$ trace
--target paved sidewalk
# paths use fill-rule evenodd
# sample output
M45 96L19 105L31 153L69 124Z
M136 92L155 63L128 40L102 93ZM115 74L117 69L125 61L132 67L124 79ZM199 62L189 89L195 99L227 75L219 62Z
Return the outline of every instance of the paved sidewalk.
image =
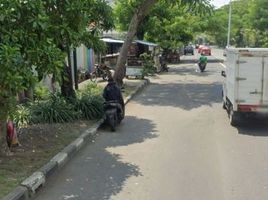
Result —
M101 119L91 127L90 127L77 138L77 139L67 146L60 152L56 155L46 164L26 179L16 188L2 200L26 200L32 197L36 193L46 184L46 180L53 175L55 171L56 171L65 165L74 155L77 152L81 149L81 147L85 145L90 138L95 135L98 129L103 122L103 119ZM130 93L124 100L126 105L132 97L146 86L150 81L147 79L142 80L134 79L133 80L129 79L124 79L124 83L128 86L135 87L135 90ZM79 85L79 87L82 87L90 81L89 80ZM102 82L98 82L99 85L106 85L106 81Z

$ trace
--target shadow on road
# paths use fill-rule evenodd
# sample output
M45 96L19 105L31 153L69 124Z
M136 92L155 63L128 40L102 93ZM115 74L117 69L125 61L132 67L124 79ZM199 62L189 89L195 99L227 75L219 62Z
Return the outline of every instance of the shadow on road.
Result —
M241 134L253 136L258 136L267 137L268 135L268 115L261 114L254 117L246 118L244 118L244 117L240 119L239 124L237 127L239 135L240 134Z
M147 139L151 139L157 137L157 135L153 134L156 132L155 127L155 126L150 120L141 118L137 118L132 116L126 116L119 126L117 127L117 131L115 132L110 132L110 128L105 125L102 126L100 130L103 131L107 132L107 134L110 134L111 139L106 142L108 143L104 145L107 147L110 147L125 146L136 143L141 143Z
M186 110L190 110L204 105L208 105L210 106L214 103L218 103L222 101L221 96L222 85L219 83L208 84L194 83L175 83L177 84L168 83L164 84L164 83L159 84L157 83L152 83L148 89L150 89L150 92L144 92L141 94L142 98L135 98L135 102L136 101L144 105L148 105L150 106L154 105L163 106L169 106L178 107Z
M154 134L155 130L155 125L149 120L130 116L126 116L118 128L117 132L110 132L109 128L103 127L100 130L101 134L92 139L93 143L88 145L65 166L57 176L52 177L48 184L44 190L40 192L36 198L36 200L53 199L65 200L66 199L93 200L107 200L121 191L126 181L131 177L142 176L139 167L135 164L124 161L120 154L115 151L115 147L123 147L137 143L141 143L148 139L152 139L158 136Z
M209 76L215 74L215 71L213 71L209 68L207 67L205 71L202 73L199 71L198 66L194 66L194 63L191 67L187 66L171 67L168 73L168 74L175 75L186 76L190 75L194 76L203 77Z
M132 163L128 163L123 161L119 154L113 153L112 154L113 150L109 151L109 148L120 147L126 146L137 143L141 143L148 139L152 139L158 136L154 134L155 130L155 126L152 122L147 119L138 118L131 116L126 116L122 123L118 128L117 132L113 133L109 131L108 127L103 126L100 130L104 132L106 139L101 141L96 144L98 148L94 151L96 155L90 159L88 168L88 172L87 177L90 177L88 183L87 197L78 199L97 200L107 200L121 191L127 179L134 176L143 176L140 172L139 167ZM135 130L130 132L127 130ZM92 154L89 152L90 156Z
M180 63L195 63L197 62L199 57L198 58L188 57L185 56L183 59L181 59ZM206 62L211 63L225 62L224 61L224 59L220 59L213 56L208 56L208 61Z

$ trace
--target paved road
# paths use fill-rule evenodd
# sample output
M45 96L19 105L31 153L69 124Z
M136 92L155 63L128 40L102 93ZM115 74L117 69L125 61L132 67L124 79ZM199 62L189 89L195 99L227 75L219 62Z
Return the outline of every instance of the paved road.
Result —
M86 147L72 160L61 171L58 175L50 179L49 183L37 197L36 200L59 200L68 199L91 200L179 200L262 200L268 198L268 126L264 123L257 123L259 120L249 120L242 127L234 128L229 125L226 112L221 108L221 66L217 63L209 63L205 73L199 73L193 63L188 62L195 57L188 56L184 58L189 61L183 64L170 66L170 72L154 77L151 84L139 95L127 105L125 119L115 133L111 133L108 129L102 128L94 142Z

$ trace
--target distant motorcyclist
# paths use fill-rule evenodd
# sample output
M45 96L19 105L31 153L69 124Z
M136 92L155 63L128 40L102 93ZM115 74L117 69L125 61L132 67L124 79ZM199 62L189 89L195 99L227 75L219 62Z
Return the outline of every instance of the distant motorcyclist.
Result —
M103 96L105 100L107 107L110 101L111 102L117 102L118 104L118 111L119 111L122 118L124 117L124 111L125 109L123 97L120 89L116 84L113 78L110 76L108 80L108 84L105 87L103 92Z
M203 54L201 52L201 55L199 59L198 65L201 72L203 72L205 70L207 63L207 57Z
M201 52L201 55L199 59L199 63L207 63L207 57L203 54Z
M159 56L159 60L161 68L160 71L164 71L168 72L168 69L165 57L163 54L160 54Z

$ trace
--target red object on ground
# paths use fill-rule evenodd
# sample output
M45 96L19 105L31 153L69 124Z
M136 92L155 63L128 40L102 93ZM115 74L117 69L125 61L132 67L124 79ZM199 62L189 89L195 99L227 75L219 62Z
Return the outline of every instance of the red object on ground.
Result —
M6 124L7 133L6 137L7 143L9 148L14 145L18 145L17 135L16 133L16 129L15 129L13 121L9 120L8 120Z

